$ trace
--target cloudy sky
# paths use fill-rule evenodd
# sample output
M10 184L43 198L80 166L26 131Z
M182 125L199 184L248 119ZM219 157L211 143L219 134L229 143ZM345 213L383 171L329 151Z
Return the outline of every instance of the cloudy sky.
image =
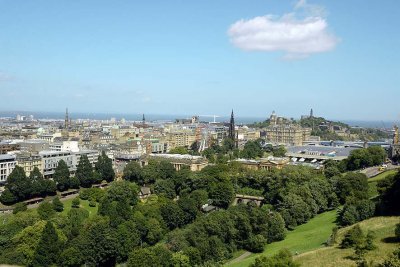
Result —
M315 114L333 119L400 120L400 29L400 0L367 1L363 0L338 1L318 0L208 0L196 1L174 0L165 1L35 0L0 0L0 111L16 110L35 111L62 111L68 106L71 111L82 112L141 113L166 114L210 114L227 115L233 107L238 116L264 117L273 110L282 115L298 117L313 108Z

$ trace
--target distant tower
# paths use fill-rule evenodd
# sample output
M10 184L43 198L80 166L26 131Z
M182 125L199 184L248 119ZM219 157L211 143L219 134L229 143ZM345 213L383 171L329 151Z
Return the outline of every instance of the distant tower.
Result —
M393 144L398 145L399 143L399 130L397 125L394 126L394 131Z
M69 123L68 112L68 108L66 108L65 120L64 124L64 128L67 129L69 128Z
M142 119L142 123L144 126L145 122L145 115L143 113Z
M235 140L235 129L234 114L232 109L231 115L229 127L229 130L228 137L232 139L233 140Z
M313 109L311 107L310 114L310 118L313 118Z

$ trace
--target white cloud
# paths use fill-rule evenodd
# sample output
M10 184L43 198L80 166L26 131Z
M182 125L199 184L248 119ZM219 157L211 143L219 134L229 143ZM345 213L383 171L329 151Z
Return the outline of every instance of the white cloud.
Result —
M307 57L311 54L324 52L332 50L338 42L338 38L328 31L328 24L325 17L325 10L321 7L309 4L304 0L299 0L295 6L293 12L285 14L280 17L272 15L259 16L248 20L242 19L231 25L228 32L231 42L236 46L244 50L251 51L282 51L286 53L284 59L298 59Z

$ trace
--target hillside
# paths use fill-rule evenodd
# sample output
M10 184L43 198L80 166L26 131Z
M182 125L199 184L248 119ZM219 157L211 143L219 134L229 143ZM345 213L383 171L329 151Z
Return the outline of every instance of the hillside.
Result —
M364 232L370 230L375 232L375 240L376 249L367 253L366 257L367 261L371 261L375 263L380 263L388 255L398 247L399 243L393 242L395 225L400 222L400 217L375 217L359 223ZM355 262L349 258L354 254L354 249L342 249L337 246L339 244L347 230L353 226L348 226L350 227L343 228L338 231L338 238L336 246L317 249L297 256L295 256L295 261L301 264L301 266L319 266L332 267L341 266L345 267L356 266Z

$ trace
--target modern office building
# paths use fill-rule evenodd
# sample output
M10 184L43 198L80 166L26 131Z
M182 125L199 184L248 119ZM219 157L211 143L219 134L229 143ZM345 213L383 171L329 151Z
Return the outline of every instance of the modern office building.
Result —
M1 155L0 156L0 183L4 184L6 181L8 177L14 169L17 163L15 155L3 154Z

